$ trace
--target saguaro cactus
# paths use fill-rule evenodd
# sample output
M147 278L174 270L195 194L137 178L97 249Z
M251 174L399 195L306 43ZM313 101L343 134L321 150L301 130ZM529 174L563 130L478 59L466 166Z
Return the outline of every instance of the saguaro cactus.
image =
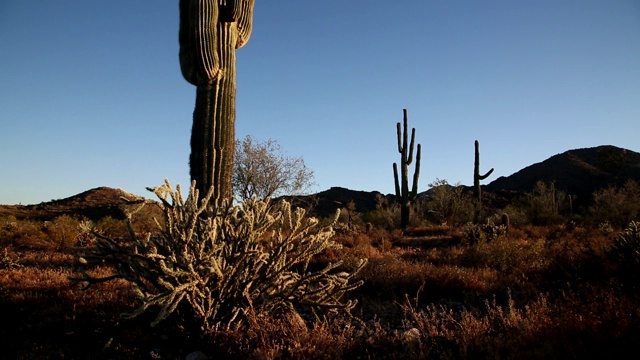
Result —
M411 191L409 191L408 175L409 171L409 165L412 163L415 137L415 128L412 129L410 144L408 144L408 131L407 133L408 121L407 110L403 108L404 124L402 129L399 121L397 124L398 150L401 155L401 180L398 176L398 167L396 163L393 163L393 167L395 184L396 201L401 207L401 228L405 231L409 223L410 211L410 204L416 199L419 173L420 168L421 146L419 143L417 149L415 171L413 177L413 182Z
M474 196L476 199L476 213L475 218L476 224L479 220L482 206L481 203L482 194L481 192L480 181L486 179L494 170L492 167L485 175L480 175L480 167L479 142L475 139L475 150L474 173Z
M180 17L179 40L180 46L179 57L182 74L186 81L197 87L191 138L190 171L191 180L195 180L201 199L210 191L214 191L211 202L220 203L222 199L232 197L231 181L233 164L235 130L236 66L235 50L246 44L251 34L254 0L180 0L179 5Z

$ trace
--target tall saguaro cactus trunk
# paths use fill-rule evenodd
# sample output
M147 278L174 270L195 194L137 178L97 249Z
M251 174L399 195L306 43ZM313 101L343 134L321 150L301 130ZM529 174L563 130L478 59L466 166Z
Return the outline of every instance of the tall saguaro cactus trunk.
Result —
M405 231L409 223L410 213L410 204L415 201L417 195L417 190L420 167L421 149L421 145L418 144L417 149L415 170L413 178L413 183L411 191L409 191L409 166L413 160L413 156L415 137L415 128L412 128L410 145L408 142L408 121L407 110L403 109L404 120L402 129L399 121L397 124L398 150L401 155L401 179L398 178L398 167L396 163L393 163L394 178L395 182L396 202L400 204L401 210L401 228Z
M195 180L201 199L210 191L214 191L210 201L219 204L223 199L232 197L231 181L233 168L235 132L236 72L236 63L235 50L245 45L251 36L254 0L180 0L179 58L183 77L190 83L197 87L191 138L190 171L191 181Z
M475 149L474 172L474 196L476 200L476 209L474 217L474 223L479 223L482 211L482 193L480 183L480 181L485 179L490 176L494 170L492 167L485 175L480 175L480 164L479 145L479 141L475 140Z

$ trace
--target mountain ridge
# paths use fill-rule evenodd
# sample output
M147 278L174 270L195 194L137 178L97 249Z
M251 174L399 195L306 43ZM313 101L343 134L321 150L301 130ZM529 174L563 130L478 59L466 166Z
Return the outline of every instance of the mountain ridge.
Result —
M556 188L576 198L576 206L586 208L590 203L594 191L610 186L622 186L627 180L634 180L640 183L640 153L610 145L604 145L595 147L568 150L526 167L511 175L501 177L481 187L489 204L499 208L518 196L533 190L537 181L555 184ZM78 214L93 219L103 216L122 217L123 198L134 200L145 199L120 189L105 187L98 187L64 199L33 205L0 205L0 216L9 214L21 218L34 218L46 220L64 214ZM380 197L384 198L390 203L396 200L394 194L383 194L378 191L359 191L336 186L315 194L295 196L284 196L277 199L287 199L295 206L307 209L311 215L322 217L331 216L339 208L347 207L352 200L356 211L362 213L374 210ZM419 193L419 196L427 196L429 190ZM464 186L467 191L472 191L472 186Z

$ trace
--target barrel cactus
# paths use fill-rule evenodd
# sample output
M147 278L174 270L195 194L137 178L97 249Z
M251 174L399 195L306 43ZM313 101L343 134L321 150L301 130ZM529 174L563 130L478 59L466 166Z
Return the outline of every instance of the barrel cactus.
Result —
M251 35L254 0L180 0L179 5L180 18L179 37L180 48L179 57L182 74L186 81L197 87L195 108L194 112L191 139L190 172L191 180L195 181L201 198L212 190L211 201L220 204L223 199L231 197L232 192L231 183L235 137L236 65L235 50L245 45Z

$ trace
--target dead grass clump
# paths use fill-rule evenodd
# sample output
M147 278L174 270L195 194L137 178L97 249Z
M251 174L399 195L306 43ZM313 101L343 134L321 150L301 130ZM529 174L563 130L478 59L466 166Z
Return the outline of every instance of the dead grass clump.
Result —
M370 259L368 263L358 275L356 280L363 280L364 282L358 293L364 296L373 296L379 299L401 300L405 292L414 293L418 290L423 283L430 265L425 263L410 263L402 260L393 254L387 254L383 256L375 259Z
M69 261L70 255L47 251L27 251L19 254L19 261L21 266L0 270L0 316L3 320L3 324L0 328L0 336L4 342L3 355L9 358L23 359L30 358L96 358L96 346L98 339L104 339L106 329L110 328L117 321L119 313L123 311L123 304L131 300L130 289L113 284L98 291L84 292L80 287L69 282L68 276L72 275L72 270L64 265ZM106 272L106 268L95 271Z
M418 237L427 237L444 236L449 235L453 232L455 232L454 228L450 226L446 225L432 225L426 226L422 226L409 228L405 231L405 236Z
M547 331L554 323L551 309L545 297L541 296L538 300L522 308L516 308L514 302L510 299L502 306L495 301L485 301L483 308L458 310L442 306L430 305L421 309L408 299L404 306L406 317L405 327L418 329L421 336L422 353L439 358L537 358L553 357L554 352L546 353L551 349L543 346ZM527 347L536 346L532 349Z
M0 272L0 336L3 340L3 357L16 359L39 358L183 358L198 349L211 358L238 359L455 359L480 358L519 359L564 358L628 358L640 340L640 308L638 304L637 274L624 266L626 257L613 256L616 233L596 228L567 225L513 227L508 234L488 243L415 247L381 246L387 241L397 244L402 234L375 229L359 234L342 234L334 237L339 246L327 248L311 261L321 269L326 263L365 257L371 259L354 280L364 280L364 284L349 294L360 302L350 313L363 321L355 321L346 315L332 316L320 321L301 310L302 317L284 313L266 317L251 312L244 330L220 330L203 336L195 324L170 319L151 329L152 314L129 320L119 318L137 302L129 283L119 280L95 284L90 291L81 291L81 284L70 283L66 277L74 275L76 260L87 248L69 247L59 252L57 247L35 250L28 246L28 235L45 236L42 223L8 219L0 233L3 237L0 252ZM103 264L87 269L95 277L112 275L112 269ZM637 243L616 249L631 254Z

